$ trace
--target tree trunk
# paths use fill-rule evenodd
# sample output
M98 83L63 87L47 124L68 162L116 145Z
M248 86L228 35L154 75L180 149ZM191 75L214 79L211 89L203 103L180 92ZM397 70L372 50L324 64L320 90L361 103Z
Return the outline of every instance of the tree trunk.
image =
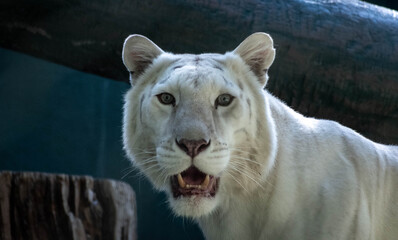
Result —
M58 174L0 172L0 240L51 240L55 239L64 240L99 240L103 239L126 240L136 239L136 215L135 194L128 184L111 180L98 180L85 176L71 176Z
M305 115L336 120L377 141L398 144L398 29L397 12L355 0L320 0L316 1L300 0L228 0L220 2L215 0L189 1L178 0L116 1L53 1L3 0L0 7L0 46L20 51L84 71L119 80L128 82L128 74L121 62L121 52L123 40L131 33L140 33L150 38L165 50L176 52L223 52L234 49L242 40L252 32L261 31L268 32L273 36L277 51L276 60L270 71L269 90L292 107Z

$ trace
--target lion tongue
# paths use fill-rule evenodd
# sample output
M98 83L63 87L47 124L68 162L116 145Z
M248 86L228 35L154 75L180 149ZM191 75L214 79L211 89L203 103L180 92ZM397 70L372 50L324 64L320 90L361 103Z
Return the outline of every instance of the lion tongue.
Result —
M178 175L178 180L180 187L187 188L205 188L208 186L210 178L209 175L207 175L203 173L195 167L192 166L185 171Z

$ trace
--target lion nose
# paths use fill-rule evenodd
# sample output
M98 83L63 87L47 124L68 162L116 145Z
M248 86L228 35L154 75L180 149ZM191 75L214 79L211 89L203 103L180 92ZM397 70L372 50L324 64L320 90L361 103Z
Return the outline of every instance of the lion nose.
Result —
M193 158L206 149L210 144L210 141L211 140L207 141L203 139L199 140L195 140L181 139L180 141L176 140L176 144L188 155L192 158Z

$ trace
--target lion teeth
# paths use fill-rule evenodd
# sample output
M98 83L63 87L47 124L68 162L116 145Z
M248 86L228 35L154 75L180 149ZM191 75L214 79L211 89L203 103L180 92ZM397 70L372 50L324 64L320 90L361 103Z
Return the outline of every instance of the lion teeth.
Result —
M206 175L205 180L202 182L201 187L203 189L207 188L209 184L210 180L210 179L209 175Z
M181 188L185 188L187 187L190 185L187 186L187 185L183 179L180 173L179 175L178 173L177 177L179 185Z
M187 189L191 188L202 189L206 189L208 186L210 182L210 178L207 174L203 182L199 185L195 185L187 184L183 179L182 175L180 174L178 174L177 177L178 182L180 187L183 188Z
M187 184L186 187L187 189L191 188L195 188L200 189L203 187L200 185L193 185Z

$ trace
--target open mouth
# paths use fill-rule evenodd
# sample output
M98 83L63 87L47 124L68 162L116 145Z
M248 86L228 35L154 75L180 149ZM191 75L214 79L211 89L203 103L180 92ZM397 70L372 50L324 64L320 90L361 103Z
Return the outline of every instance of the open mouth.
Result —
M191 167L184 171L176 175L172 176L171 181L171 185L174 198L177 198L181 196L190 196L197 195L205 197L214 197L218 188L219 179L211 175L205 174L195 167L191 165Z

